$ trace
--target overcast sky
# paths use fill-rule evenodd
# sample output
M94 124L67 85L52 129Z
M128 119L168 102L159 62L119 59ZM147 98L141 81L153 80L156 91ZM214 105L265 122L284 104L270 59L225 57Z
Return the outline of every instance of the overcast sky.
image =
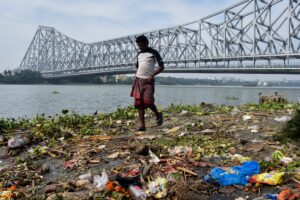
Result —
M195 20L234 4L241 0L0 0L0 72L6 69L13 69L18 67L39 25L51 26L56 28L61 32L75 39L85 42L94 42L126 35L138 33L180 24ZM297 79L296 76L291 79Z

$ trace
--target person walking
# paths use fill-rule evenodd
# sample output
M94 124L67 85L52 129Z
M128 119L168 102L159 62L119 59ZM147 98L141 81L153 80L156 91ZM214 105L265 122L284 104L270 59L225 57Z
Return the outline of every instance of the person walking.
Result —
M133 82L132 89L130 96L134 98L134 107L138 110L139 122L139 127L136 131L146 131L145 120L145 109L150 108L155 114L158 127L163 124L163 116L161 112L158 112L156 105L154 104L155 100L154 98L155 86L155 76L162 72L164 69L164 64L160 55L157 51L149 46L149 41L147 37L143 35L136 37L136 43L140 51L137 55L137 61L136 66L137 70L135 76L135 78ZM158 65L157 69L155 66L156 62Z

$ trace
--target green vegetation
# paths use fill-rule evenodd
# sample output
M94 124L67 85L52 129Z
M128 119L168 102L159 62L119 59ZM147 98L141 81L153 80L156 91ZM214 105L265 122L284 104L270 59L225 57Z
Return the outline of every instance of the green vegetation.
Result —
M16 72L13 74L9 69L8 71L4 71L4 72L2 75L0 72L0 83L9 84L33 84L44 83L45 81L39 72L32 71L30 70L26 70L18 72Z
M298 108L295 112L293 118L289 121L287 123L284 127L282 132L281 139L300 139L300 109Z
M123 123L127 121L135 119L136 112L133 106L125 108L118 108L116 112L105 114L100 114L91 116L78 114L79 113L71 113L67 110L62 110L62 115L54 117L46 117L43 115L39 115L32 119L25 118L13 119L0 119L0 134L9 135L13 133L13 131L18 129L23 130L29 130L32 135L36 138L40 138L41 139L45 137L54 138L67 137L71 137L75 135L114 134L111 130L118 127L118 119ZM186 109L190 113L201 115L210 114L208 113L230 114L234 107L224 105L220 106L202 103L198 105L175 105L173 104L162 111L166 113L179 113ZM286 109L294 109L299 108L299 104L295 103L270 103L259 105L251 104L246 104L237 108L246 111L262 111L271 112L275 110ZM299 109L298 109L293 119L288 123L283 131L288 138L299 138L300 128L300 118Z
M266 111L270 112L285 109L295 109L299 107L300 105L296 103L282 103L273 102L269 103L264 103L260 105L256 104L246 104L242 106L242 109L250 111Z
M67 110L62 110L62 115L55 117L46 117L43 115L39 115L32 119L22 118L17 119L19 120L11 119L0 119L0 135L3 134L7 135L12 133L12 131L16 129L20 129L24 130L28 129L35 139L42 139L45 137L52 138L56 139L62 137L71 137L75 135L90 135L99 134L101 130L107 130L114 127L117 120L126 120L133 119L135 115L135 111L133 107L122 108L124 109L120 108L115 112L108 114L101 114L92 116L82 115L75 113L71 113Z
M186 147L192 147L196 152L202 156L206 155L207 156L211 156L215 155L224 156L227 152L228 154L228 149L233 146L231 145L230 139L226 139L212 138L211 136L203 135L194 135L190 136L182 137L172 138L174 139L166 138L162 138L159 140L154 141L155 144L162 147L173 147L177 146Z
M202 104L196 105L186 105L178 104L180 105L171 104L166 110L167 114L169 112L179 113L183 111L184 110L194 114L201 115L209 113L230 114L229 113L233 110L234 106L230 105L219 105L200 103Z

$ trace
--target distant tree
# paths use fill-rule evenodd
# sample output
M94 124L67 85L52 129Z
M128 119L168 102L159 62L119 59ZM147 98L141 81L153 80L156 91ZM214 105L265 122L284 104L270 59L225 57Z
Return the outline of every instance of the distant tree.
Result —
M39 72L28 70L21 71L19 72L15 72L15 73L13 76L11 70L6 70L3 72L5 76L2 75L2 78L0 75L0 82L6 83L9 84L32 84L45 82L42 76Z
M2 83L6 80L5 79L4 75L0 73L0 83Z
M21 71L15 74L15 77L16 83L25 84L31 84L38 83L42 83L44 80L41 74L40 73L40 72L33 71L29 70L23 70L25 71Z

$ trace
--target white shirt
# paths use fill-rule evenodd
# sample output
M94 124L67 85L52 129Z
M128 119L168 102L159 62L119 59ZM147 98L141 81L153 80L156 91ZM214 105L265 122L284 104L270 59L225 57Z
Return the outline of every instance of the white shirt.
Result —
M155 64L158 63L159 65L163 64L161 57L157 51L153 49L148 47L148 48L144 50L139 52L137 56L137 65L136 63L137 70L136 77L143 79L147 79L148 78L154 73L155 69Z

